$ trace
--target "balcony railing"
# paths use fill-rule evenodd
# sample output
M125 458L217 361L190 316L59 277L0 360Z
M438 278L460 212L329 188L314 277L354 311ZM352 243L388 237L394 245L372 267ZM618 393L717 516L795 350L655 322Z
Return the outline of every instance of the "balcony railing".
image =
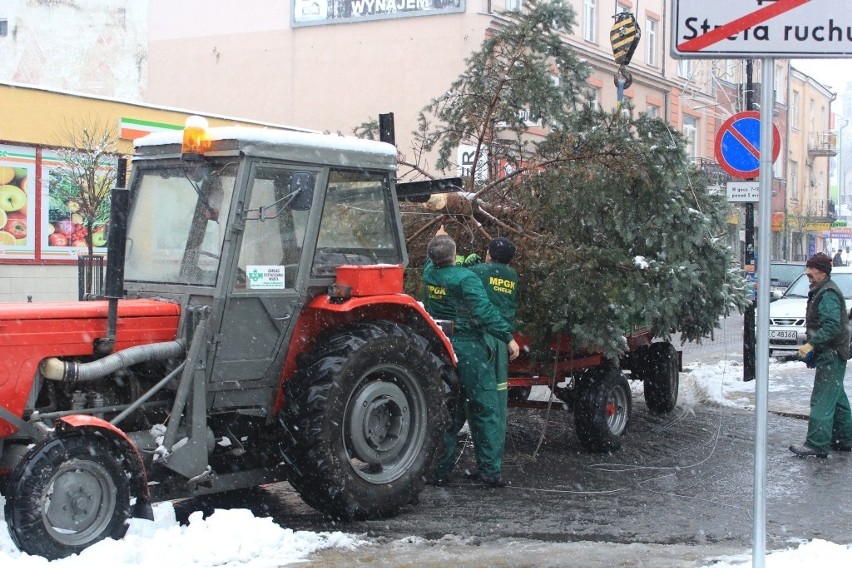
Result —
M733 178L721 167L717 161L708 158L700 157L696 157L694 158L696 166L707 175L712 184L723 185L732 180Z
M833 157L837 155L837 133L830 131L812 133L808 143L808 153L810 157Z

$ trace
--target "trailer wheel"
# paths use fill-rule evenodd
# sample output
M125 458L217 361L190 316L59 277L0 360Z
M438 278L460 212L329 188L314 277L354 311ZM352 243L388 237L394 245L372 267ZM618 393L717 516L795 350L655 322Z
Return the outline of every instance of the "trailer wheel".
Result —
M514 402L524 402L528 400L531 393L531 387L508 387L508 400Z
M618 367L607 362L603 367L591 370L578 380L574 409L575 425L578 437L585 447L591 452L605 452L619 448L622 443L622 437L628 427L632 404L629 384Z
M282 448L290 482L305 502L332 518L348 520L378 518L394 515L404 506L416 502L446 424L441 360L431 352L428 342L409 328L392 322L381 321L355 324L319 338L314 352L307 357L296 375L285 383L285 407L279 418L286 434Z
M120 539L126 533L131 512L129 479L123 468L120 454L108 439L97 433L75 432L69 435L50 437L35 445L18 463L9 480L6 496L5 515L13 541L22 551L52 560L78 553L95 543L106 538Z
M677 349L669 342L655 342L644 348L638 355L640 362L635 371L637 378L643 380L644 390L644 398L649 410L654 413L663 414L671 412L676 407L679 389L679 363Z

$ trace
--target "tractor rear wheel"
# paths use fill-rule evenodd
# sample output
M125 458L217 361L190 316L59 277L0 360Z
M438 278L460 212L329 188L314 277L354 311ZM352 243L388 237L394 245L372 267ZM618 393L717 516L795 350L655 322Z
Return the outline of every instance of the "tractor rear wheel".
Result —
M391 516L410 503L416 502L446 424L441 360L431 352L428 341L406 326L387 321L352 324L319 338L315 349L301 364L298 373L285 383L285 407L279 418L286 434L283 449L290 482L307 503L330 517L340 519L367 519Z
M51 437L35 445L18 463L9 480L6 494L5 515L13 541L22 551L52 560L75 554L105 538L122 538L126 532L131 511L129 478L122 465L121 454L109 440L97 433L75 432L71 434Z
M632 402L629 384L617 366L611 363L604 363L601 367L589 370L577 382L574 410L575 425L578 437L585 447L591 452L605 452L619 448L622 443L622 437L628 428Z

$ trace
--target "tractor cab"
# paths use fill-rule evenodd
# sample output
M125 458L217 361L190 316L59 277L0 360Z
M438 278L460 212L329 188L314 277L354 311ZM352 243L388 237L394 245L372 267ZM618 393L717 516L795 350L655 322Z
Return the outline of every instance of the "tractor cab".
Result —
M128 298L165 298L182 304L185 314L204 312L216 344L212 381L221 384L236 381L263 389L274 388L280 380L279 357L306 300L326 292L341 265L402 265L407 261L396 199L391 187L397 151L389 144L325 135L231 127L151 135L138 143L127 228L124 285ZM191 337L197 317L184 320L183 333Z

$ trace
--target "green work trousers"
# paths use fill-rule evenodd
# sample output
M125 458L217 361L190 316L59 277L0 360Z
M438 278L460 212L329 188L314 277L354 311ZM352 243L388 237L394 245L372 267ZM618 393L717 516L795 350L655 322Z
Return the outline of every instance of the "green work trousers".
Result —
M444 436L444 450L436 465L435 474L436 479L447 479L456 463L458 433L467 419L473 441L477 467L481 476L500 477L505 436L505 426L500 426L501 418L505 418L505 397L501 409L500 398L497 393L494 358L496 341L481 339L451 338L458 361L460 384L457 394L451 404L451 424Z
M818 355L813 389L810 404L810 414L806 444L816 450L828 452L832 442L844 445L852 445L852 414L849 401L844 389L844 380L847 362L832 350Z
M508 344L490 336L487 339L493 346L495 354L494 360L495 364L496 387L497 393L499 414L498 425L502 431L496 436L499 438L501 445L500 453L501 461L504 454L507 424L508 382Z

